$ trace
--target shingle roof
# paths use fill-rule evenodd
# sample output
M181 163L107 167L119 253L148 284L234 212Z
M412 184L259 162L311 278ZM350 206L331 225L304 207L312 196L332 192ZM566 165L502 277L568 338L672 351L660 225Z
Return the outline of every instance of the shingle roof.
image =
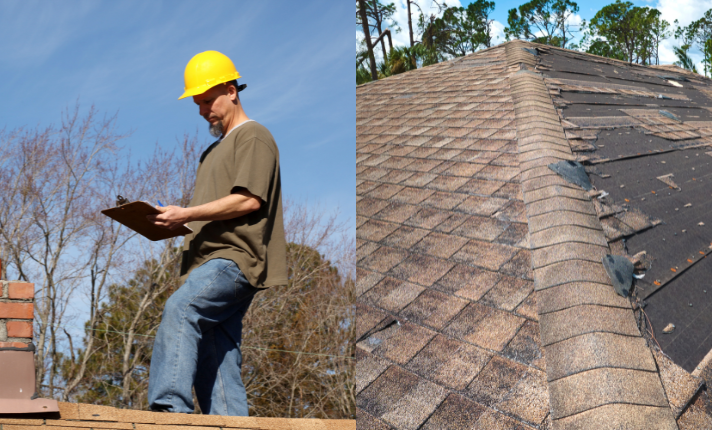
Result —
M355 420L332 420L242 417L229 417L210 415L168 413L149 412L93 405L59 402L60 414L17 415L10 417L0 415L0 429L5 430L69 430L85 428L104 429L166 430L180 428L195 430L212 430L227 429L256 430L355 430Z
M672 83L665 93L637 82L654 82L660 71L575 52L514 41L479 53L357 87L357 236L358 240L357 383L358 423L365 428L676 428L675 417L687 410L677 422L682 426L704 424L706 393L693 398L701 384L663 354L652 355L628 300L616 295L600 260L616 246L608 244L613 230L599 210L601 201L549 170L548 163L578 159L592 165L595 155L580 153L591 146L590 130L616 124L628 127L626 115L610 115L598 105L598 115L583 115L576 108L569 111L588 119L578 124L565 118L558 94L574 94L565 106L596 104L595 96L623 99L632 108L650 102L680 102L683 97ZM625 236L655 225L655 218L632 210L613 212ZM676 141L692 139L693 130L647 122L661 138ZM629 81L600 83L592 69L610 68ZM590 69L563 71L575 58Z

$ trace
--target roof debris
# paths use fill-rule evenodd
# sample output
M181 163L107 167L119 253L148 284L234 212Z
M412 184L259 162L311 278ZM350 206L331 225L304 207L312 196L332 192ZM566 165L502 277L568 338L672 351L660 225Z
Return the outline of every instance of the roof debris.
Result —
M669 173L669 174L658 176L657 179L674 189L680 190L679 186L671 179L675 176L674 175L673 173Z
M618 294L624 297L628 297L631 291L634 266L632 262L628 258L621 256L608 254L602 258L602 262L605 269L612 282L615 289Z
M579 186L588 191L593 188L583 165L577 161L565 160L555 163L549 164L548 167L553 171L565 179L569 182Z
M663 333L668 334L673 332L675 328L675 325L671 323L670 323L663 329Z

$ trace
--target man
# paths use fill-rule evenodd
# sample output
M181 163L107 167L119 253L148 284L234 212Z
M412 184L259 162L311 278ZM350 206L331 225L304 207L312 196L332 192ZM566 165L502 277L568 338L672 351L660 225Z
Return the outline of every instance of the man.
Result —
M167 301L154 346L150 372L148 398L152 410L189 413L194 409L191 390L193 385L202 411L207 414L248 416L245 388L241 379L241 342L242 320L256 292L263 288L286 284L286 246L282 217L281 191L278 148L268 130L246 116L237 93L246 87L237 83L239 75L230 59L217 51L207 51L192 57L185 70L185 92L180 98L192 96L202 117L209 121L211 133L220 138L202 154L197 172L194 195L188 208L174 206L156 207L163 212L148 218L157 225L172 229L187 223L194 231L185 238L181 271L183 284Z

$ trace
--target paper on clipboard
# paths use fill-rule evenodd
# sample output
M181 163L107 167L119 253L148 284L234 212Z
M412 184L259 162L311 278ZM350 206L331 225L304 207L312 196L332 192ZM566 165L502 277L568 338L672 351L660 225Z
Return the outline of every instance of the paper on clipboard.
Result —
M148 202L142 201L128 203L112 208L103 210L100 212L153 241L157 241L179 236L184 236L192 232L192 229L184 225L174 230L170 230L156 225L149 221L146 217L147 215L160 214L161 212Z

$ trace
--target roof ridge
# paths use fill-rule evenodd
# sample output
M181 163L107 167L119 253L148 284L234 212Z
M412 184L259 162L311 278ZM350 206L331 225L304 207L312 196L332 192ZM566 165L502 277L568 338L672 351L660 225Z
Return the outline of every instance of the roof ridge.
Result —
M617 420L632 428L677 428L655 361L638 328L629 301L615 295L613 288L603 289L604 299L587 300L587 304L560 309L561 297L573 294L594 295L582 282L594 282L610 285L610 281L600 261L600 250L582 251L587 257L587 270L580 270L581 263L577 260L556 261L547 266L546 252L551 247L583 242L598 245L607 244L602 227L582 232L580 227L572 225L542 239L536 232L531 237L532 257L542 345L545 352L551 412L555 427L564 426L566 422L575 419L580 428L599 428L601 421L615 421L607 404L618 403L625 413ZM588 209L596 224L600 224L593 203L557 191L546 198L560 201L553 212L540 200L534 204L528 196L537 190L526 182L541 182L544 177L548 184L568 184L564 179L548 169L548 165L563 160L575 161L562 125L556 131L549 127L543 129L541 123L523 121L523 114L536 110L538 118L547 119L549 124L561 121L542 76L532 72L538 64L537 56L510 43L506 49L517 134L527 133L526 151L522 150L522 142L518 138L524 200L528 220L546 210L552 218L563 219L567 200L579 210ZM650 414L647 407L665 407L664 411ZM601 342L600 332L608 332L605 342ZM610 307L611 302L619 302L621 307ZM532 151L532 139L538 141ZM600 287L594 294L601 296Z

